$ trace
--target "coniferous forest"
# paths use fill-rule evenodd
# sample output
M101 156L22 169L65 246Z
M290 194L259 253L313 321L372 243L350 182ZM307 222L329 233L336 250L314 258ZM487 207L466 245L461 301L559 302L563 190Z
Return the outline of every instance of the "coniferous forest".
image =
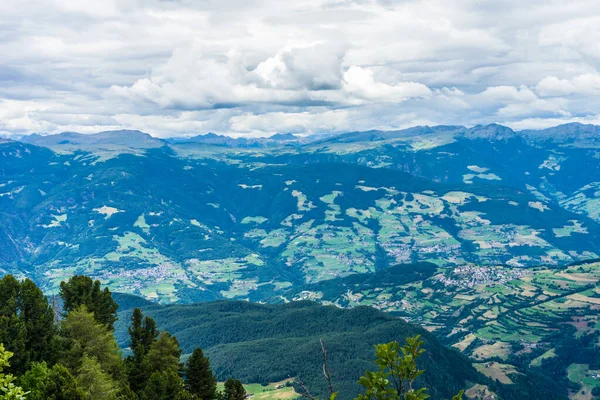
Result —
M0 399L59 400L96 399L100 400L123 399L155 400L214 399L241 400L247 395L239 381L231 379L226 382L225 391L217 392L217 382L208 360L200 349L195 349L185 363L181 362L181 349L177 338L157 328L154 321L135 308L128 329L131 353L124 357L115 339L114 332L118 306L107 288L102 289L99 282L85 276L76 276L60 285L60 301L50 301L34 283L27 279L20 282L9 274L0 281ZM60 302L61 310L55 305Z
M0 280L0 398L37 400L120 399L144 400L193 399L240 400L248 396L240 379L246 383L291 377L299 398L351 398L380 400L460 399L466 385L485 384L507 399L519 399L527 390L531 399L562 399L561 390L539 377L528 375L508 387L477 373L464 357L442 346L427 331L364 306L348 311L307 302L268 306L242 302L220 302L194 305L165 307L150 304L142 299L113 293L87 276L75 276L61 283L59 295L49 298L29 279L19 281L10 274ZM215 372L207 355L195 342L207 346L217 365ZM374 340L400 339L377 345L373 348ZM152 315L170 331L161 330ZM118 314L119 306L117 298L125 309ZM218 391L217 378L224 382ZM174 333L184 339L182 345ZM141 308L150 310L145 315Z

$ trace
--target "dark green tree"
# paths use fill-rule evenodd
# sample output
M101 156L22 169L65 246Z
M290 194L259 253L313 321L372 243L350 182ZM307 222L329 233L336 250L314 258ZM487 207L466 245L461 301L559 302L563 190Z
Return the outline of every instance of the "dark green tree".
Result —
M183 379L175 372L166 370L164 371L155 371L150 377L145 387L140 394L140 400L172 400L180 396L180 393L184 391L183 386Z
M7 349L14 353L15 357L11 361L10 372L23 373L28 369L31 362L38 361L52 361L54 357L54 339L56 332L53 317L53 312L41 290L29 279L20 282L11 275L7 275L0 280L0 342L4 343Z
M128 356L125 360L126 369L130 388L137 393L143 389L150 375L149 367L144 363L144 359L150 348L156 340L158 333L156 329L156 325L153 319L147 316L144 318L140 308L135 308L131 318L131 325L128 329L130 337L130 347L132 351L132 355Z
M29 361L46 361L50 362L54 361L55 355L55 336L57 332L57 328L54 323L54 312L47 298L39 287L32 280L26 279L21 282L20 295L20 317L24 322L26 330L26 345L28 352Z
M27 335L25 323L19 316L20 294L20 282L11 275L7 275L0 280L0 343L3 343L7 351L13 353L10 365L6 367L6 370L13 373L24 372L29 361L28 353L26 349L27 339Z
M222 400L243 400L246 396L246 392L243 385L240 381L235 379L229 378L224 385L224 390L222 396Z
M187 390L191 393L195 394L203 400L212 400L216 399L217 391L217 381L210 366L210 362L208 358L204 356L202 349L196 348L188 359L186 365L186 376L185 385Z
M117 312L118 306L112 297L110 290L107 288L102 289L100 281L94 281L88 276L79 275L73 277L66 282L61 282L60 287L60 295L64 303L64 309L65 315L81 306L85 305L89 311L93 313L96 320L100 323L108 326L111 331L114 330L114 324L117 319Z
M155 321L148 316L144 317L140 309L135 307L131 319L131 326L127 329L130 336L130 347L133 352L145 355L149 350L151 346L155 341L158 336L158 330L157 332Z
M189 392L190 391L182 390L176 395L174 400L203 400L196 396L196 395Z
M51 400L78 400L84 398L84 392L78 387L74 377L64 365L60 364L55 364L51 369L47 385L45 386L42 399Z

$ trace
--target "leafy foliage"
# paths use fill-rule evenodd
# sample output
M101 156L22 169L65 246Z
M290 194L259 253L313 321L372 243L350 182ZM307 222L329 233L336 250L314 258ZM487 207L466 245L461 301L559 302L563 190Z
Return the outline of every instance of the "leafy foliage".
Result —
M416 359L426 351L420 347L424 342L418 336L406 338L406 345L400 347L399 342L392 342L375 346L376 365L380 368L375 372L368 371L358 381L365 389L364 393L359 395L357 400L424 400L430 397L426 392L427 388L414 389L413 385L416 379L425 372L417 367ZM464 392L460 391L458 395L454 396L452 400L460 400Z
M0 343L0 398L10 400L24 400L26 394L21 387L18 386L13 382L17 379L11 374L4 374L3 371L6 368L10 366L9 360L14 354L5 350L3 344Z

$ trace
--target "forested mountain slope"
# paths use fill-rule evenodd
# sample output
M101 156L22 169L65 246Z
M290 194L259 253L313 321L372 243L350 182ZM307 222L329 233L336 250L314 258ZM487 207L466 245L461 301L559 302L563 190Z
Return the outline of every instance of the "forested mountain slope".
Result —
M360 391L356 380L368 369L373 370L373 345L396 340L402 343L406 337L421 334L425 342L426 353L421 357L420 367L427 371L417 383L430 388L429 394L435 399L449 398L458 391L477 383L489 385L508 399L517 399L508 392L514 389L498 385L477 373L468 360L455 351L445 348L429 332L369 307L360 307L348 310L323 306L310 302L296 302L280 305L264 305L241 302L220 302L185 305L142 305L143 311L157 321L157 326L177 336L184 353L190 353L194 347L201 346L210 357L211 364L218 378L233 376L246 382L274 382L293 377L301 380L321 397L326 397L328 386L323 376L320 340L324 341L327 347L328 363L333 375L336 389L340 391L339 398L352 398ZM528 385L545 385L549 387L531 391L531 399L561 398L561 389L542 379L529 377L523 380L524 387L517 386L520 393L529 393ZM131 310L126 308L141 305L137 298L116 294L115 299L123 305L116 333L122 346L127 346L127 333L125 329Z

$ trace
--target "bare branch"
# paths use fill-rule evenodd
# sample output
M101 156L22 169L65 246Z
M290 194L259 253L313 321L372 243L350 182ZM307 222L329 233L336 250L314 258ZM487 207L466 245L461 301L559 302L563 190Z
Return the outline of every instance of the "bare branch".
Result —
M335 392L333 386L331 377L331 373L328 367L327 360L327 350L325 344L322 339L320 342L323 355L323 371L324 375L327 380L329 385L330 393L332 396Z
M306 398L312 400L317 400L310 392L308 388L304 383L302 380L294 378L294 381L302 388L303 392L298 393L301 397Z
M323 357L323 373L328 383L331 395L335 393L333 385L330 371L328 367L327 358L327 350L324 341L320 339L320 343ZM317 400L310 392L308 388L304 382L298 378L294 378L295 383L296 383L302 388L302 392L297 393L302 397L311 400Z

